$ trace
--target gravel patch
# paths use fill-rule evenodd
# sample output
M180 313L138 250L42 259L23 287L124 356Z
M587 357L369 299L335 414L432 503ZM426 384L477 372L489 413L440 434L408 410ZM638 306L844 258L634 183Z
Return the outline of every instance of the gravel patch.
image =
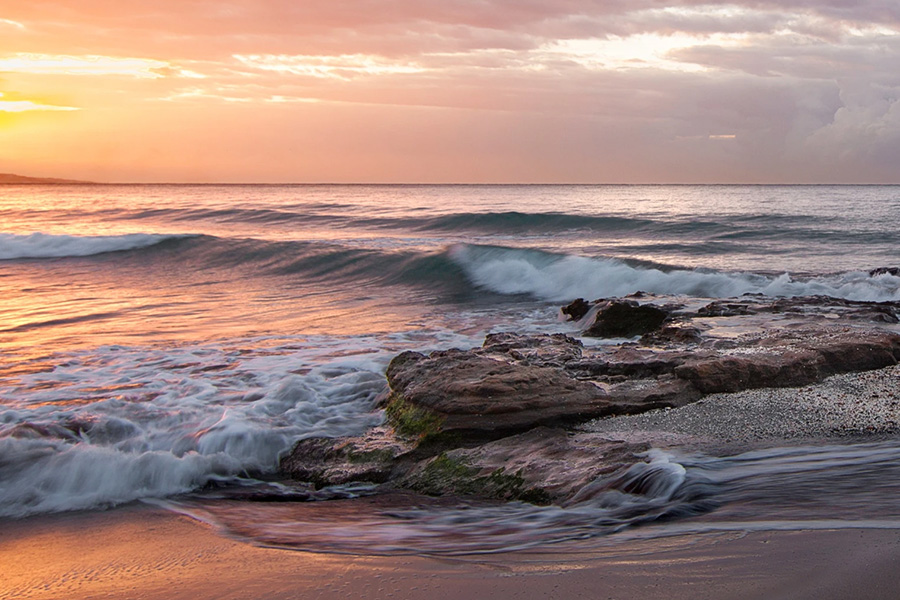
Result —
M900 433L900 365L878 370L833 376L818 384L796 388L767 388L709 395L697 402L677 409L656 410L638 415L598 419L583 426L586 431L607 433L612 436L651 442L666 447L686 445L704 449L740 449L789 443L807 443L815 440L880 439Z

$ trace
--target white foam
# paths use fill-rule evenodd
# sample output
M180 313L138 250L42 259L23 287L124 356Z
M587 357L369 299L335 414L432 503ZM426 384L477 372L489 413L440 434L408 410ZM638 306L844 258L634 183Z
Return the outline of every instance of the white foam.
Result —
M152 246L168 239L183 236L138 233L108 236L88 236L54 235L42 233L34 233L26 235L0 233L0 260L6 260L30 258L45 258L78 257Z
M171 347L136 347L112 346L62 353L21 363L25 372L11 375L0 393L0 517L18 517L39 513L109 506L138 499L159 498L196 490L210 482L272 474L281 458L300 438L356 435L382 422L383 414L374 407L374 399L385 387L384 369L392 357L402 350L477 345L483 337L483 331L471 337L447 331L418 329L408 334L347 337L293 336L244 339L230 345L212 344Z
M5 399L0 410L0 516L14 516L115 504L140 498L161 497L193 490L213 480L270 473L277 469L278 459L303 437L353 435L381 422L383 416L373 407L373 400L386 384L382 373L390 354L369 352L359 340L294 340L283 346L249 348L206 346L175 348L143 348L109 347L47 358L53 369L18 376L15 395Z
M81 442L73 444L58 440L0 438L0 455L5 456L0 471L4 479L0 487L0 517L18 517L39 513L107 506L142 498L158 497L187 492L217 478L226 478L240 474L242 467L240 462L226 453L203 454L192 452L179 456L167 451L124 452L112 447Z
M528 294L547 301L568 301L578 297L590 299L624 296L639 291L658 294L719 298L739 296L746 293L760 293L771 296L823 295L854 300L877 301L900 300L900 277L889 275L872 276L861 271L802 279L786 274L774 277L750 273L713 272L697 270L678 270L664 271L652 268L636 268L616 259L597 259L578 256L557 256L534 251L461 245L453 248L450 255L476 285L501 294Z

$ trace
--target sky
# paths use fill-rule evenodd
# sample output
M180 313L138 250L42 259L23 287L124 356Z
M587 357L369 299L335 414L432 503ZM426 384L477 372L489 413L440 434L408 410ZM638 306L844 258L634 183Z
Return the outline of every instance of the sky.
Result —
M685 0L80 0L3 0L0 4L0 172L116 182L726 183L900 183L900 0L808 0L708 2Z

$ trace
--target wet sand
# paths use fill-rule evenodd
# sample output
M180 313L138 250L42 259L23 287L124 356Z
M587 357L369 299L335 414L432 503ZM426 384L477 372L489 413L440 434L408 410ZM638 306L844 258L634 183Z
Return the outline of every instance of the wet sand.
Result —
M858 530L709 534L583 546L547 547L543 551L446 559L410 556L370 557L298 552L258 547L223 537L207 525L154 507L135 505L110 511L39 517L4 523L0 535L0 599L76 599L127 598L152 600L393 598L430 600L489 597L495 600L520 598L601 599L767 599L896 598L900 589L900 530Z

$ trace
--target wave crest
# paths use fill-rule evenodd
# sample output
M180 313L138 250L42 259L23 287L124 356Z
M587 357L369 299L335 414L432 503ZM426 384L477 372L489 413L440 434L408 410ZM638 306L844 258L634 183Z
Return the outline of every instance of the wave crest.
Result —
M465 273L471 282L480 287L501 294L526 294L548 301L567 301L577 297L588 298L619 297L640 291L664 295L683 295L695 297L734 297L749 293L759 293L770 296L794 296L821 295L861 301L887 301L900 300L900 277L887 274L873 275L858 271L805 278L784 274L776 276L741 272L737 273L713 271L636 267L616 259L561 255L534 250L468 245L458 245L450 249L450 257Z
M55 258L88 256L105 253L129 250L152 246L170 239L185 237L180 235L152 234L140 233L105 236L89 236L55 235L38 232L26 235L18 234L0 233L0 260Z

